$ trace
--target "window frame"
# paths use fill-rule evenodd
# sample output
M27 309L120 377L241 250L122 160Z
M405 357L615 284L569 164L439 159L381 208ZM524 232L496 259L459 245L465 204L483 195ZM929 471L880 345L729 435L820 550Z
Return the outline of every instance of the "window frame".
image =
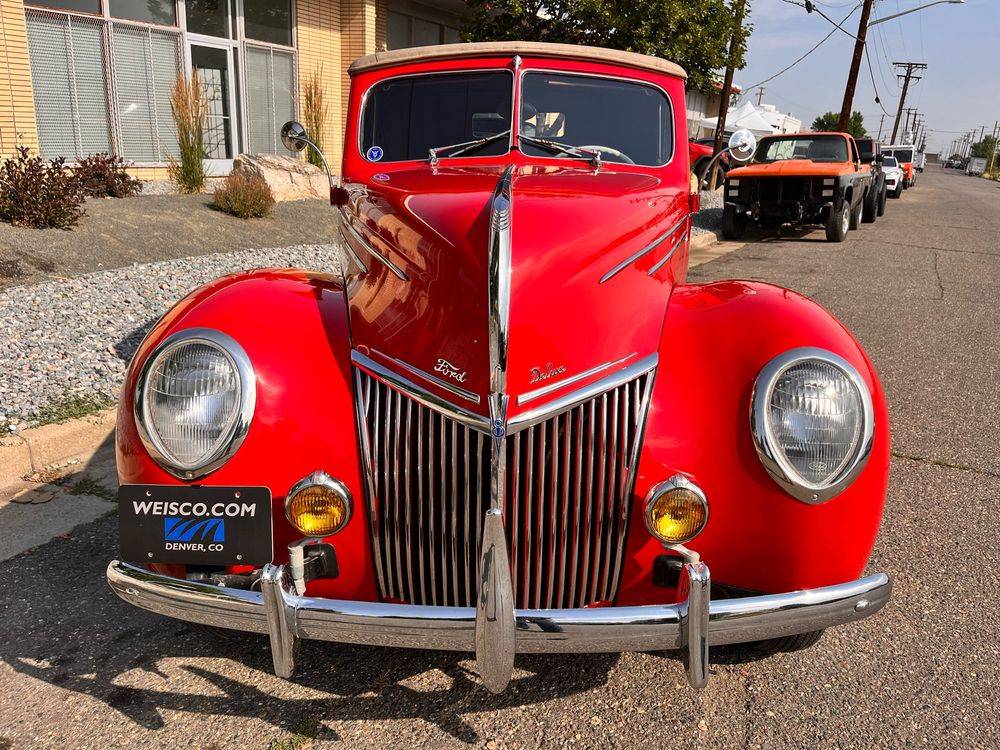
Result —
M640 167L648 169L661 169L669 166L673 161L677 153L676 132L676 109L669 93L662 87L652 82L634 77L572 70L530 67L519 70L517 90L518 96L516 111L519 115L523 85L524 76L533 73L548 73L558 75L569 75L610 80L618 82L624 82L652 88L662 93L667 103L668 115L670 122L670 154L666 161L661 164L649 164L617 162L608 161L604 164L614 164L615 168L622 167ZM566 163L566 158L526 155L528 158L537 159L555 160L562 164ZM520 125L518 121L518 134L520 134Z
M297 0L290 0L291 45L248 39L245 33L243 0L227 0L230 7L229 37L214 37L187 31L186 0L173 0L175 15L174 26L118 17L111 14L110 0L99 0L100 13L60 8L46 5L44 0L24 0L23 12L41 13L59 17L74 17L103 22L102 37L105 55L104 74L104 92L109 115L109 139L113 155L121 156L122 152L120 124L118 120L118 102L114 79L115 65L112 33L114 24L175 33L178 41L178 67L189 77L191 72L190 43L227 41L238 54L234 69L239 96L235 154L244 153L249 143L249 118L247 106L246 46L275 50L291 54L295 86L292 95L292 111L298 116L300 103L299 99L300 73L298 56L297 19ZM150 162L128 160L133 167L161 168L167 165L167 161ZM66 158L66 165L72 167L78 164L78 157Z
M476 68L446 69L403 74L382 78L372 83L362 94L357 123L357 137L355 145L358 154L364 163L373 164L410 164L426 162L428 158L389 161L369 162L363 148L364 126L364 118L369 96L376 87L387 82L412 78L461 74L505 73L511 75L511 126L506 151L500 154L488 155L476 155L472 154L453 157L443 155L439 158L470 159L495 159L510 154L513 149L515 115L518 109L515 97L518 91L518 78L510 68L499 68L485 67Z

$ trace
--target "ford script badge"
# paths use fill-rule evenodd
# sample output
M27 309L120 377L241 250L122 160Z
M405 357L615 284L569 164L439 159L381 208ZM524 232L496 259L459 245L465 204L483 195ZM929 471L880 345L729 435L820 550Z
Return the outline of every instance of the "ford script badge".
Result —
M435 371L442 374L447 377L452 379L459 383L464 383L468 377L466 371L459 369L444 358L439 358L434 368Z

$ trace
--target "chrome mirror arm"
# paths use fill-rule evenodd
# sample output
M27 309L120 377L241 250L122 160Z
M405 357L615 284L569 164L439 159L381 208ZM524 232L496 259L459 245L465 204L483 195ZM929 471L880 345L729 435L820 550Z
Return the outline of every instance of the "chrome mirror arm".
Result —
M312 149L318 156L322 162L328 181L330 192L331 204L333 201L333 192L336 187L333 175L327 160L319 146L306 136L299 136L294 139L301 141Z

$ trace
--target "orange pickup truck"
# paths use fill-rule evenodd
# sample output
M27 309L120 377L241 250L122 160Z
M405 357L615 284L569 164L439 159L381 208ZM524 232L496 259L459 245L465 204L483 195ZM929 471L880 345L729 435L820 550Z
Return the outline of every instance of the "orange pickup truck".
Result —
M818 224L825 225L827 240L843 242L849 229L860 227L867 193L872 189L871 165L863 164L855 140L847 133L799 133L762 137L750 164L730 170L725 181L723 235L728 239L740 239L751 224L766 228Z

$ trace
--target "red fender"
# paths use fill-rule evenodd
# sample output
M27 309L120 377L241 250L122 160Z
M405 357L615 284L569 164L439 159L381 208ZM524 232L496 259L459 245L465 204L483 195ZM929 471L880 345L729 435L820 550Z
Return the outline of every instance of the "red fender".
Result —
M311 595L374 601L377 595L357 440L346 304L340 281L331 276L292 270L263 270L224 277L203 286L181 301L156 324L137 351L127 374L119 407L116 443L119 480L124 483L185 484L159 467L148 455L138 435L133 414L136 376L152 350L168 335L187 328L210 327L228 334L243 347L254 366L257 383L255 415L243 444L228 462L205 478L204 484L214 486L245 485L249 479L272 490L275 563L287 561L286 545L301 537L287 522L284 512L285 493L294 483L319 468L344 482L354 498L355 511L346 527L328 540L336 549L340 571L338 578L314 581L308 590Z
M652 561L665 550L644 527L645 496L652 486L680 472L696 482L708 496L710 514L706 529L687 546L700 553L711 569L713 581L760 592L773 593L842 583L859 577L867 564L881 520L887 484L890 447L889 423L884 394L869 359L853 336L831 314L801 294L767 284L743 281L726 281L712 284L677 286L669 305L661 338L659 362L637 477L628 548L618 600L619 605L664 602L666 591L651 584ZM751 394L757 375L770 360L786 350L805 346L825 348L852 363L870 389L875 419L874 447L865 468L845 491L821 505L811 505L796 500L779 487L759 462L750 429Z

